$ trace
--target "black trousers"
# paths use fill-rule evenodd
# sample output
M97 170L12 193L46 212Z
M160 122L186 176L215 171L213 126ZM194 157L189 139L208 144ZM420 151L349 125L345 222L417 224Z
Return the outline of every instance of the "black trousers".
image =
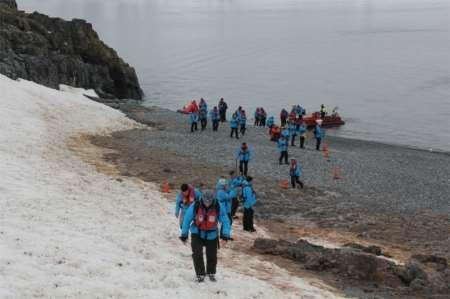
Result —
M300 185L301 189L302 188L304 187L303 182L300 181L298 176L291 176L291 182L292 188L295 188L296 187L296 183Z
M255 124L255 126L259 126L260 124L260 119L259 118L255 118L254 126Z
M225 122L226 120L226 109L225 111L221 110L222 111L219 111L220 116L220 120L221 122Z
M316 138L316 150L320 150L321 140L321 138Z
M321 119L323 120L326 114L326 112L321 112Z
M200 121L201 125L201 129L202 131L206 128L207 124L207 119L201 119Z
M238 140L239 138L238 128L232 128L231 131L230 136L232 139L234 132L236 137Z
M279 160L279 164L282 164L282 161L284 157L285 164L288 164L288 151L282 151L280 154Z
M240 131L242 135L245 135L246 127L246 125L245 124L241 124L240 127Z
M296 136L294 133L291 137L291 146L295 146L295 140Z
M213 131L217 131L219 126L219 121L217 120L218 121L213 121L212 126L213 124Z
M266 126L266 118L262 118L261 121L260 127L261 126Z
M300 136L300 147L303 148L304 148L305 137L304 136Z
M236 213L239 206L239 201L237 197L236 198L232 198L231 213L231 217L234 217Z
M246 231L250 231L254 229L253 222L253 218L254 212L252 208L244 208L243 225L243 229Z
M198 130L197 122L193 122L191 125L191 132L194 132L194 129L195 131Z
M247 177L248 169L248 161L240 161L239 164L239 170L242 176L242 174Z
M196 234L191 234L191 240L192 256L196 275L215 274L216 272L217 259L218 239L210 240L202 239ZM203 247L206 247L206 274L205 271L205 267L203 255Z
M287 118L282 117L281 119L280 117L281 122L281 126L285 126L287 122Z

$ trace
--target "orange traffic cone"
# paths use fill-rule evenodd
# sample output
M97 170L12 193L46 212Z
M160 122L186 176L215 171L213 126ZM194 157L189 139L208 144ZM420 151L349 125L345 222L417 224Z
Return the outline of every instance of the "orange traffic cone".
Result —
M280 183L280 187L283 189L288 189L289 187L289 181L287 180L282 180Z
M168 182L164 182L166 183L161 184L161 192L166 193L171 193L171 188L169 183Z
M342 176L340 170L338 168L334 168L332 172L332 176L334 180L342 179Z

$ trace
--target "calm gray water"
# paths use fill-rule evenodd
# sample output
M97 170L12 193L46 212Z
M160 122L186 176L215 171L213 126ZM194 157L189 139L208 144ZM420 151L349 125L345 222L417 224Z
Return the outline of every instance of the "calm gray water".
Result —
M149 105L155 104L174 109L179 108L193 98L204 97L209 102L215 102L222 96L233 107L241 105L252 114L255 107L263 106L271 113L278 115L280 108L302 103L310 112L322 103L333 107L338 106L347 123L343 128L328 131L334 135L450 151L450 0L304 0L107 0L19 0L20 8L30 11L35 10L69 19L75 17L84 18L93 23L103 40L113 47L136 68Z

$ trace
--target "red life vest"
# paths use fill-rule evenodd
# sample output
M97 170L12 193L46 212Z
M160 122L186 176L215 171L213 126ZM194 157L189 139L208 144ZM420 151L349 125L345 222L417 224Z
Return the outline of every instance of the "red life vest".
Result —
M195 224L199 229L200 230L205 231L216 230L218 225L218 210L215 206L211 206L207 211L205 209L201 204L198 208L195 218Z

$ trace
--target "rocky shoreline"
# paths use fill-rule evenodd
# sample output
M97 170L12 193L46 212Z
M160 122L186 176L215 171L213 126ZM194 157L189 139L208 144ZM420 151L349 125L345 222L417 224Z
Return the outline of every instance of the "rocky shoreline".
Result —
M114 50L102 42L90 23L83 20L77 19L66 21L59 18L52 18L36 12L30 14L19 10L15 0L0 0L0 73L13 79L22 78L50 87L58 89L60 84L89 89L94 89L100 97L111 99L142 99L143 95L135 70L121 59Z
M421 254L449 258L450 235L449 186L450 171L447 166L450 161L450 155L369 142L333 137L325 137L330 153L316 152L311 136L304 151L298 147L290 149L292 155L303 164L305 190L280 189L280 181L288 178L287 166L278 166L276 145L270 142L265 128L249 127L247 134L239 140L229 138L229 124L220 125L219 132L212 132L210 128L203 132L189 133L187 116L160 108L149 108L133 104L115 105L131 118L152 128L116 132L110 136L94 136L89 138L93 144L107 149L104 159L113 164L122 175L140 178L144 180L159 183L169 182L174 190L183 182L203 183L208 187L214 187L218 177L223 176L236 167L234 153L241 142L247 142L254 153L255 158L250 164L249 172L253 176L259 201L255 211L258 225L262 225L271 232L272 238L296 242L301 238L326 240L337 244L353 243L379 246L386 254L401 262L407 262L412 256ZM394 297L402 297L388 290L382 291L373 285L364 287L371 294L378 292ZM342 178L333 179L332 168L339 168ZM344 289L351 288L344 279L335 284ZM349 294L356 294L349 290Z

